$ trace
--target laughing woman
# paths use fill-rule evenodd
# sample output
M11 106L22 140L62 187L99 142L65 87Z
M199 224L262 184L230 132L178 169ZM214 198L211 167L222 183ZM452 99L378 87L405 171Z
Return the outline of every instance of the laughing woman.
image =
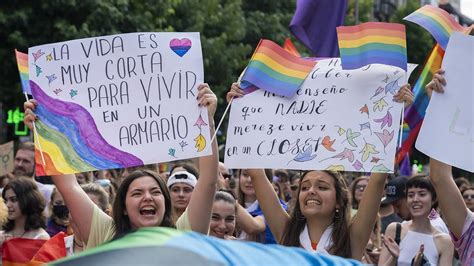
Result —
M146 170L136 170L123 180L117 192L113 205L113 217L111 218L98 207L91 200L78 184L74 175L53 176L54 183L63 196L79 232L77 232L89 248L93 247L137 229L144 227L158 226L173 227L182 230L191 230L205 234L208 232L218 173L218 165L217 144L215 140L212 144L213 155L199 158L200 179L197 183L186 211L175 224L171 220L171 204L170 195L165 183L157 173ZM201 84L198 88L197 100L200 106L207 106L210 123L211 135L215 132L213 120L217 103L217 98L207 84ZM36 105L35 101L25 102L25 123L30 126L36 117L33 111Z
M431 183L427 177L414 177L407 182L406 187L406 193L407 203L412 219L401 224L395 223L390 224L387 228L384 240L384 244L379 262L380 265L412 265L412 261L417 257L424 258L431 265L451 265L453 258L453 253L454 247L448 234L443 233L437 230L430 222L429 215L436 200L436 193ZM397 235L399 236L399 240L395 241Z

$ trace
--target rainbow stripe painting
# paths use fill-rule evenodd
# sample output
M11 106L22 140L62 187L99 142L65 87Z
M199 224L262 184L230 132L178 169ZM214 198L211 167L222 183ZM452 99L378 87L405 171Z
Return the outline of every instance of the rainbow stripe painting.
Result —
M369 64L377 63L396 66L406 71L407 67L406 37L405 28L403 24L375 22L369 22L354 26L343 26L337 27L338 40L342 67L344 69L357 69Z
M268 40L261 40L256 49L252 57L242 78L241 86L244 90L252 85L264 90L287 97L292 97L296 92L313 68L317 62L303 59L292 54L273 42Z
M20 78L22 86L22 90L23 92L31 95L31 92L29 84L29 75L28 58L28 54L22 53L15 49L16 58L20 76Z
M444 49L446 49L449 39L450 35L455 31L461 32L465 28L455 21L454 18L449 15L449 13L442 9L431 5L425 5L404 18L406 20L417 24L421 26L430 32L430 33L440 45Z
M121 168L132 166L143 165L143 161L131 154L121 151L107 143L105 139L100 134L91 115L82 107L76 103L65 102L49 97L34 81L30 81L31 90L38 104L36 113L41 119L36 122L36 127L38 134L38 141L35 141L35 145L41 144L41 149L45 159L46 165L41 161L41 157L35 154L36 162L36 174L39 176L43 175L66 174L91 171L98 169L108 169ZM36 146L36 154L40 152L39 146Z

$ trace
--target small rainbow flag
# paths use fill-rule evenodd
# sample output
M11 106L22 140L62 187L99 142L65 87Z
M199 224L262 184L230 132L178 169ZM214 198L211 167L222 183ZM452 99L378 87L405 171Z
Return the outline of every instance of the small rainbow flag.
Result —
M401 149L398 152L396 159L396 164L400 163L407 153L409 153L414 144L422 124L429 101L429 98L426 92L425 87L432 79L436 71L441 68L442 60L444 56L444 51L438 43L432 50L428 57L422 70L413 88L414 98L414 103L404 111L404 130Z
M366 65L376 63L390 65L400 67L406 71L407 67L406 39L405 26L401 24L376 22L368 22L354 26L343 26L337 27L337 32L341 61L343 69L356 69Z
M243 90L253 85L259 88L270 92L288 97L293 96L316 64L316 62L303 59L293 55L278 45L271 41L267 40L261 40L258 45L252 57L242 78L241 87Z
M450 36L453 31L457 31L461 32L465 28L455 21L454 18L449 15L449 13L442 9L431 5L425 5L404 18L406 20L417 24L421 26L430 32L430 33L440 45L444 49L446 49Z
M20 76L22 87L23 92L27 92L26 93L31 95L31 90L29 84L29 75L28 58L28 54L22 53L15 49L16 58Z
M283 49L294 55L294 56L301 57L301 55L296 48L290 38L286 38L283 45Z

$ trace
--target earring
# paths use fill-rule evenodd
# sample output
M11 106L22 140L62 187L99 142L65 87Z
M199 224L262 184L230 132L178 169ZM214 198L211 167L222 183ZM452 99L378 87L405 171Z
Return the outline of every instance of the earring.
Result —
M334 218L336 219L340 218L340 214L339 209L336 209L335 212Z

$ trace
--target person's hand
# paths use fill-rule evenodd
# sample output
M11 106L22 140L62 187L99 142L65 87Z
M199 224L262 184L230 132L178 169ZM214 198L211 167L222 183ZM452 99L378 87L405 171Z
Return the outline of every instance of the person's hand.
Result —
M399 248L398 244L394 241L394 239L389 236L384 236L383 239L383 243L384 245L392 256L396 259L398 259L400 251Z
M242 97L244 96L244 91L240 88L238 83L233 83L231 86L231 88L227 94L226 97L227 102L229 103L232 100L230 99Z
M404 84L399 90L395 96L394 94L393 100L397 102L404 102L405 106L405 107L409 106L413 103L414 99L414 95L412 91L411 92L411 88L410 84Z
M365 258L367 263L369 264L378 265L379 258L381 253L381 250L377 249L373 249L375 250L368 250L364 251L364 258Z
M443 93L444 91L443 85L444 86L446 85L446 81L443 75L444 75L445 71L442 69L440 69L435 72L435 74L432 80L425 86L426 92L431 99L432 92L435 91L439 93Z
M198 96L197 94L198 105L207 107L209 119L212 120L216 111L217 105L217 98L215 94L212 91L207 83L203 83L198 86Z
M412 265L415 266L421 266L423 261L424 246L425 245L421 244L419 249L414 258L413 257Z
M39 118L35 115L34 111L36 107L39 104L33 99L28 100L30 101L24 102L24 109L25 111L24 120L25 125L27 125L30 130L33 130L33 122L37 120Z
M237 238L231 235L224 235L224 239L227 240L239 240Z

